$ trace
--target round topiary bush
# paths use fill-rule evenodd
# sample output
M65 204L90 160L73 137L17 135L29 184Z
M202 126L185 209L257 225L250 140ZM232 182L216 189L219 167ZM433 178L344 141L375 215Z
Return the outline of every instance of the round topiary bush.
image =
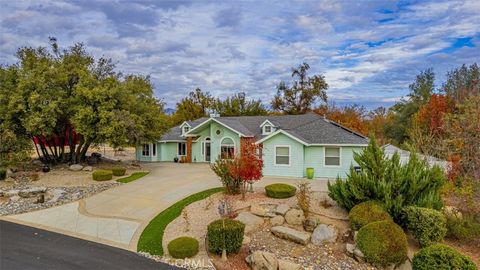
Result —
M407 239L405 234L401 227L389 220L383 220L370 223L360 228L357 237L357 246L364 255L367 262L377 266L385 267L393 264L396 265L404 262L407 258Z
M288 198L294 196L296 192L296 187L287 184L278 183L265 186L266 195L269 197L274 198Z
M242 245L245 227L245 224L239 221L228 219L219 219L209 224L207 228L208 248L210 252L214 253L221 254L225 246L227 253L238 253Z
M111 169L113 173L114 176L121 176L125 175L126 171L126 169L122 167L115 167Z
M169 253L173 258L182 259L195 256L198 252L199 248L199 244L197 240L191 237L180 237L175 239L170 242L169 243L167 247Z
M414 255L412 262L412 269L415 270L448 269L476 270L477 268L471 259L452 248L448 246L441 244L434 244L422 249Z
M380 203L373 201L367 201L362 203L358 204L351 209L349 213L349 219L351 226L353 230L359 230L363 226L368 224L372 222L386 220L393 220Z
M109 170L97 170L92 173L93 180L98 181L104 181L111 180L112 178L113 172Z
M440 242L445 236L447 232L446 218L442 212L432 209L412 206L404 208L404 211L408 230L412 233L419 242L421 246L425 247L436 242Z

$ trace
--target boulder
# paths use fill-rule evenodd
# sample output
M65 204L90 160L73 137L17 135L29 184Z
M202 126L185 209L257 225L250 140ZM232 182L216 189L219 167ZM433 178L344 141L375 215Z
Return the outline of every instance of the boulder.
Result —
M245 233L248 233L252 231L256 228L262 225L263 225L264 221L263 218L261 218L249 212L241 212L235 219L245 224L246 225L245 229Z
M45 193L47 189L46 187L31 187L29 188L18 191L18 195L23 198L28 198L33 197L40 193Z
M315 228L316 228L319 223L318 219L311 217L307 218L303 221L303 226L305 230L305 231L312 232L313 232Z
M325 243L330 243L335 242L335 241L337 237L337 230L333 225L319 224L315 229L312 234L312 243L316 245L321 245Z
M363 252L360 251L356 246L357 245L347 243L346 246L347 255L348 255L354 258L358 261L362 261L364 260L364 256Z
M395 268L395 269L400 270L412 270L412 266L410 260L407 259L405 262Z
M276 236L280 238L284 239L297 243L305 245L309 242L311 236L310 233L300 231L290 228L282 226L276 226L271 228L271 232Z
M93 167L91 166L86 166L81 170L86 171L91 171L89 172L93 171Z
M289 261L279 259L278 262L278 270L300 270L303 268L300 265Z
M283 216L279 215L277 215L277 216L270 218L270 224L273 226L278 226L283 225L285 220Z
M262 251L256 251L249 255L246 259L247 263L251 266L253 270L277 270L278 268L278 261L275 255L271 253Z
M275 210L275 213L283 216L288 212L289 209L290 211L290 206L286 204L281 204L277 206Z
M305 219L303 211L298 209L290 209L285 215L285 219L288 224L293 225L301 225L303 224L303 220Z
M78 164L74 164L70 166L69 169L69 170L74 171L79 171L83 169L83 166Z
M259 216L264 217L267 215L267 211L261 206L257 204L252 204L250 208L250 212L255 215Z
M355 248L356 248L354 244L347 243L346 246L346 250L348 255L352 255L353 256Z

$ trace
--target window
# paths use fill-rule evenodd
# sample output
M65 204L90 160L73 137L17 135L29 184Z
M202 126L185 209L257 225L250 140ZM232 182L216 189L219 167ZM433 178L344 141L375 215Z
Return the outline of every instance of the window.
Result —
M156 156L157 155L156 152L156 143L153 143L152 146L152 156Z
M183 125L182 131L182 135L186 134L189 130L189 126L185 125L184 127Z
M267 135L272 133L274 130L272 126L267 124L268 125L264 125L263 128L263 135Z
M185 156L186 154L186 143L182 142L180 143L178 143L178 155L181 156Z
M325 147L325 156L324 165L327 166L340 166L340 147Z
M290 146L276 146L275 149L275 165L290 165Z
M142 147L142 156L150 156L150 144L143 144Z
M221 142L220 151L220 155L221 159L233 159L235 155L235 145L233 139L229 138L224 138Z

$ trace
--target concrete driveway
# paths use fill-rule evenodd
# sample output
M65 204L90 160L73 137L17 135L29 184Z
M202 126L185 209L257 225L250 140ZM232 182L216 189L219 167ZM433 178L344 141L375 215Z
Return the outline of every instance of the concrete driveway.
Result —
M151 172L146 176L135 181L100 193L82 200L60 206L28 213L3 217L3 219L65 234L118 247L135 251L139 236L143 230L156 215L177 201L195 193L211 188L221 186L219 181L207 164L152 163L143 165ZM273 183L283 182L293 184L297 181L290 178L266 177L256 184L255 187L260 187ZM319 191L326 190L326 181L318 180L313 182L312 189Z

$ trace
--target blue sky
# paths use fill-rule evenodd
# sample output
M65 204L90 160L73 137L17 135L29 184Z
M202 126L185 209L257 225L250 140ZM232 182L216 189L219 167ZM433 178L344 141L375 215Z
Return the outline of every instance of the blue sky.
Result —
M48 46L48 36L56 36L61 46L67 46L77 42L84 42L89 52L97 56L109 57L118 62L118 68L121 72L150 75L155 86L155 94L170 107L197 86L221 98L243 90L249 97L260 99L267 104L276 91L276 86L280 81L289 79L291 67L307 61L311 67L311 74L323 73L330 86L328 93L329 99L339 104L361 104L371 108L382 105L389 106L408 92L408 86L420 71L432 67L437 75L437 82L439 87L446 72L462 64L480 63L480 0L416 1L338 1L334 0L316 1L152 1L14 1L0 0L0 64L15 64L15 50L21 46Z

